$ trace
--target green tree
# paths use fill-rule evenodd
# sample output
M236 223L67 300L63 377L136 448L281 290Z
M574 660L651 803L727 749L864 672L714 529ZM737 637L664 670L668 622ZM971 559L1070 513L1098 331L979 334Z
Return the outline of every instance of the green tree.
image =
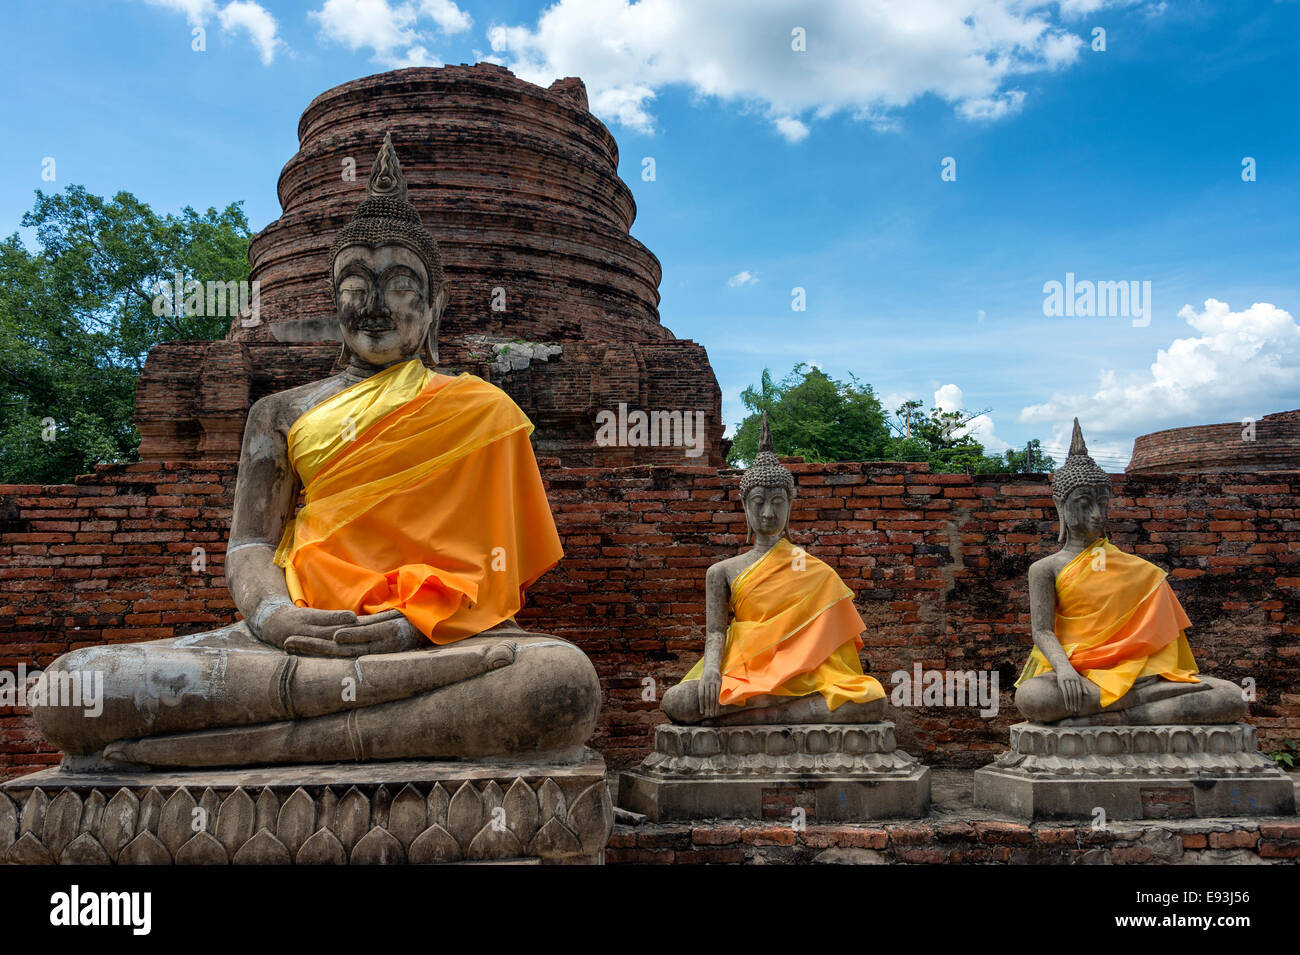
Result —
M848 383L832 379L818 368L800 363L779 383L774 382L769 371L764 368L759 386L746 388L740 398L750 412L738 427L728 454L728 462L734 466L748 464L756 454L762 414L766 410L775 450L780 454L799 455L813 462L879 459L890 444L890 435L883 410L871 387L861 384L852 374Z
M1056 463L1052 457L1043 453L1039 439L1033 439L1027 443L1026 450L1009 449L1004 452L1003 458L996 459L1001 466L998 470L1026 473L1052 473L1056 468Z
M1043 454L1038 439L1033 439L1024 452L1010 449L1002 454L988 454L974 436L962 433L969 421L983 412L949 411L933 408L925 413L922 401L911 400L895 411L898 422L893 426L901 433L893 439L890 455L894 460L925 461L935 473L971 473L1050 472L1056 467L1053 459Z
M35 229L37 251L29 251L17 233L0 242L0 481L11 483L63 483L101 463L136 459L139 439L133 424L135 383L150 349L161 341L223 338L233 317L204 314L207 309L157 308L154 299L178 274L182 281L243 282L249 280L248 246L252 236L240 201L202 214L187 206L178 216L158 214L127 191L106 200L74 185L57 195L37 191L33 209L23 216L22 226Z
M1025 451L1008 450L1003 455L987 454L977 438L965 432L966 425L981 412L929 410L918 400L907 401L895 411L895 421L889 421L872 389L851 374L849 384L834 380L817 368L799 364L778 384L765 368L757 387L746 388L740 397L750 413L738 427L726 460L733 466L746 466L756 454L762 412L767 412L775 452L785 455L799 455L812 462L888 460L926 462L935 473L1004 473L1022 471L1051 472L1056 462L1042 453L1038 439L1031 441Z
M932 407L927 414L922 412L923 404L913 399L896 410L895 415L904 422L901 435L893 439L888 457L897 460L924 461L930 464L931 470L937 473L958 473L978 470L984 456L983 446L971 435L962 433L963 426L974 416L963 411L946 411Z

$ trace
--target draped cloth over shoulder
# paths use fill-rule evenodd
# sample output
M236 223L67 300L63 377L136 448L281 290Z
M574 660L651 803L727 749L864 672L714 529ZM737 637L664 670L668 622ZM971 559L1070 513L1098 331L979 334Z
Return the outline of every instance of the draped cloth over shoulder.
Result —
M854 606L852 592L829 565L795 548L784 538L736 579L731 588L731 615L721 667L722 685L719 700L722 704L741 704L758 695L799 696L821 693L831 711L847 701L866 703L885 696L879 681L863 673L858 654L865 625ZM701 659L684 679L697 680L704 670Z
M1077 556L1057 574L1054 630L1075 671L1099 687L1103 708L1126 694L1137 679L1154 675L1176 682L1199 683L1194 674L1199 671L1184 632L1191 624L1161 569L1137 556L1121 551L1107 540L1099 539ZM1017 684L1053 669L1037 646L1032 651Z
M286 530L276 555L296 605L369 614L397 608L434 643L445 644L476 634L515 614L523 604L525 590L564 556L530 443L531 422L503 391L472 375L437 375L414 359L389 368L311 408L294 423L288 437L290 459L304 486L304 505Z

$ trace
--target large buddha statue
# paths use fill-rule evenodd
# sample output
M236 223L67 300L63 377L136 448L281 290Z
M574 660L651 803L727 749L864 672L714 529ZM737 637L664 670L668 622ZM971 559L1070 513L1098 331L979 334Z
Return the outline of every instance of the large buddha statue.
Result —
M679 684L666 691L661 707L675 724L750 724L865 723L882 719L885 692L878 681L864 673L858 656L865 624L853 605L853 594L832 568L790 542L788 522L795 489L793 477L773 453L769 427L764 414L757 456L742 476L740 491L748 527L755 544L750 550L712 565L706 572L706 630L704 656Z
M1191 624L1160 567L1115 547L1105 535L1111 478L1090 458L1076 417L1068 460L1052 477L1052 491L1060 522L1061 550L1032 564L1028 572L1034 648L1017 683L1016 706L1029 721L1074 725L1220 724L1235 722L1247 713L1241 688L1225 680L1200 675L1184 632Z
M178 639L83 648L61 657L46 671L45 680L103 674L104 712L92 719L78 706L40 706L33 711L40 730L66 754L65 768L221 766L361 760L565 753L581 747L594 729L601 690L592 664L575 645L550 635L522 631L514 619L527 589L563 555L530 443L531 423L504 391L474 376L437 374L439 320L449 295L437 246L412 205L394 148L386 136L359 209L332 242L332 281L343 343L340 374L258 400L249 413L237 479L225 572L241 623Z

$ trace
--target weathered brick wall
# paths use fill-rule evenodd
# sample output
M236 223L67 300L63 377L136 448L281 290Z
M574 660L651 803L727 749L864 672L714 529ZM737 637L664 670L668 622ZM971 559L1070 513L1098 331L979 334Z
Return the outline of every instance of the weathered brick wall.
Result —
M1002 712L986 721L971 708L895 711L903 747L934 764L979 765L1006 743L1008 726L1015 721L1010 688L1029 648L1026 573L1029 563L1055 546L1054 511L1043 477L934 475L918 464L791 464L800 484L792 519L795 541L832 565L857 593L857 605L869 627L863 661L890 690L890 672L912 668L995 670L1000 676ZM68 487L0 487L0 669L47 663L63 651L89 643L149 639L202 631L235 619L222 574L234 475L232 464L115 465ZM606 706L593 744L616 766L637 762L648 746L658 704L641 699L649 676L660 693L686 670L703 649L703 576L708 565L743 548L745 525L738 501L737 472L703 467L558 468L554 459L541 460L567 557L532 590L520 622L572 638L592 656L606 690ZM1188 633L1203 669L1227 679L1254 678L1258 694L1251 716L1268 748L1284 737L1300 737L1300 471L1116 477L1110 524L1116 543L1165 567L1195 627ZM10 776L54 762L22 712L0 709L0 773ZM206 565L195 570L195 547L204 547Z

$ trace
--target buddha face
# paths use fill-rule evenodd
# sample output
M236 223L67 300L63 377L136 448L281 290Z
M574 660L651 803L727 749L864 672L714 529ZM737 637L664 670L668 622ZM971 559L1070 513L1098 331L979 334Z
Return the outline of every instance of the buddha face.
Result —
M384 366L416 356L429 335L436 344L438 324L447 299L448 283L444 282L435 295L430 295L427 272L419 256L403 245L390 244L375 248L353 244L341 249L334 263L334 289L343 341L355 357L371 365Z
M750 489L744 500L745 513L750 528L757 537L777 538L787 526L791 504L791 494L783 487L755 487Z
M1070 533L1086 542L1091 542L1101 536L1105 528L1109 501L1111 493L1109 488L1098 485L1084 485L1070 492L1060 509L1061 522Z

